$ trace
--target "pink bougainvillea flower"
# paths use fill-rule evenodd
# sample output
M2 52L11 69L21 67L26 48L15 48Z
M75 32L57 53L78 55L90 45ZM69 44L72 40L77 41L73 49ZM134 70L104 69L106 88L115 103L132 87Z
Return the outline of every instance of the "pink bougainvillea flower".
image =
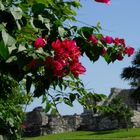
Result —
M66 40L68 39L64 40L62 43L62 47L64 48L64 54L67 54L67 52L69 56L68 57L72 59L72 60L77 59L81 56L80 48L76 45L76 42L72 40Z
M79 61L79 57L81 56L80 47L78 47L75 41L66 39L67 40L62 41L58 39L56 41L52 42L52 48L54 52L54 56L52 57L47 57L44 63L46 65L46 69L50 72L50 74L57 78L65 76L69 74L69 72L73 73L73 74L76 78L79 74L83 74L86 70L85 69Z
M130 56L134 53L135 49L132 47L129 46L125 48L125 53L129 56Z
M125 41L122 37L122 39L119 39L119 43L125 47Z
M56 61L53 62L53 66L54 70L58 70L56 71L62 70L63 66L60 62L56 60Z
M114 42L113 38L109 36L105 36L107 37L102 37L102 40L107 43L110 44Z
M115 45L119 45L119 44L124 46L125 48L125 41L122 37L121 39L119 38L115 38L113 42Z
M68 61L67 61L62 58L54 57L54 59L58 61L63 67L67 65L68 63Z
M117 45L120 43L119 38L115 38L114 40L114 44Z
M62 58L65 60L69 59L69 58L73 60L76 59L78 59L81 55L80 48L77 46L75 41L71 40L67 40L67 39L61 42L59 39L57 41L52 43L52 47L55 53L55 57Z
M44 47L46 44L42 37L40 37L35 41L34 46L36 49Z
M93 45L97 45L98 43L98 41L94 35L92 34L87 40L87 42L92 42Z
M86 68L78 61L73 61L70 65L70 70L75 77L78 77L80 75L78 74L82 74L86 72Z
M108 5L110 5L110 0L94 0L97 2L104 3Z
M63 70L62 72L63 67L63 63L62 62L64 61L54 60L55 59L49 56L47 57L46 58L46 59L44 63L45 63L46 67L47 70L52 73L54 77L62 77L63 75Z
M62 43L61 42L58 38L56 41L52 42L52 47L55 52L60 54L63 53L63 48L61 46Z

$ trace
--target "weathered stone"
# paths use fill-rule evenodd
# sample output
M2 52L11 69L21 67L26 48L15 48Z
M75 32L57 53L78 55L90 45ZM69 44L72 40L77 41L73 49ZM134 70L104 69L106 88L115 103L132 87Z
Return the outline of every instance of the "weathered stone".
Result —
M81 121L81 117L77 115L68 115L64 116L56 115L47 115L41 110L35 109L31 112L27 113L26 117L26 121L25 123L27 124L27 128L25 128L23 132L23 136L34 136L43 135L52 134L61 133L67 131L73 131L77 130L80 126Z
M104 119L103 117L100 121L99 125L98 126L98 130L106 130L115 129L119 127L118 125L119 125L117 120L113 119L115 120L111 120L110 118L106 117Z
M140 112L135 110L134 113L134 115L131 119L132 125L133 123L133 128L140 128Z
M43 135L59 133L67 131L86 130L105 130L118 128L122 128L126 127L126 124L123 122L119 122L115 119L111 118L110 116L106 117L101 116L99 113L93 114L95 113L91 110L88 110L84 109L84 112L80 115L68 115L64 116L56 115L49 115L45 114L44 109L41 107L37 107L39 108L35 108L33 111L26 114L26 120L27 128L24 129L24 136L32 136ZM99 104L103 105L102 104L106 105L109 104L114 97L118 96L122 98L124 103L134 111L134 115L129 122L131 127L140 127L140 106L131 96L134 90L132 89L124 89L112 88L111 90L111 94L109 95L108 100L104 101Z
M137 107L137 104L134 98L132 98L132 94L134 91L134 89L123 89L115 88L111 88L111 93L108 98L108 103L111 102L112 99L117 96L117 97L121 97L123 101L126 105L134 110L138 109L137 108L136 105Z

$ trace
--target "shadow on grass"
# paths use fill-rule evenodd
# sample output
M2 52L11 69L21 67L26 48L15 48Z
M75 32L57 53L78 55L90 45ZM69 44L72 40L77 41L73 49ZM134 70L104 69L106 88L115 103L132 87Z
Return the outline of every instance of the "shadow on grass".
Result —
M100 131L102 130L97 131L93 131L93 133L90 132L86 134L80 134L77 136L82 136L82 135L86 136L87 134L87 136L91 135L95 136L96 135L103 135L110 134L114 133L119 132L119 129L116 129L112 130L104 130Z
M106 130L98 131L94 131L94 134L92 135L97 135L106 134L110 134L115 133L120 131L117 129L114 130ZM88 134L91 135L93 134Z

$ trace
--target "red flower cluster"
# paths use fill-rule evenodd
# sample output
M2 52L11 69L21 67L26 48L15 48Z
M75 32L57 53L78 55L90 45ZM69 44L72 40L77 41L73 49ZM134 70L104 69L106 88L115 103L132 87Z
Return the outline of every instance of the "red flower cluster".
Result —
M94 35L92 34L87 40L88 43L92 42L93 46L98 44L98 41Z
M123 59L126 54L129 56L131 56L134 52L134 48L130 47L131 46L126 46L125 41L123 38L114 38L110 36L102 36L96 37L93 33L88 39L87 37L86 43L87 41L87 46L90 46L86 48L88 49L84 49L88 52L85 53L88 54L88 58L89 56L91 60L96 61L99 56L100 55L104 57L106 55L108 56L106 57L110 57L109 60L110 61L114 62L116 59L120 61L123 60ZM93 46L94 48L90 47Z
M47 57L45 63L47 69L50 70L50 68L53 72L53 76L57 77L61 77L67 75L70 71L76 78L79 74L83 74L86 70L79 61L79 57L81 56L80 48L76 45L76 42L71 40L67 40L61 41L59 39L52 43L52 48L54 51L54 56L52 57Z
M114 43L114 47L115 47L118 53L118 57L117 58L118 60L122 60L123 59L123 55L128 54L126 55L131 56L134 52L134 48L130 47L131 46L126 46L125 44L125 40L121 38L122 39L118 38L113 39L112 37L108 36L104 37L102 37L102 40L108 44L110 44Z
M125 46L125 40L123 39L115 38L113 41L114 44L117 45L121 45Z
M113 38L109 36L105 36L107 37L102 37L102 40L107 43L110 44L114 42Z
M46 44L42 37L40 37L35 41L34 46L36 49L44 47Z
M128 47L125 48L125 53L129 55L127 56L131 56L134 52L135 51L133 47L128 46Z

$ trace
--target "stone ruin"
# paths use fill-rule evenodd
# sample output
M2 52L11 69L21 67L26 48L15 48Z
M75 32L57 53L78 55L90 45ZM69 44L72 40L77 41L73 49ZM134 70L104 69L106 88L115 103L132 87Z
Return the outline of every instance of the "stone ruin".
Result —
M42 107L37 107L32 111L27 113L26 115L26 119L25 124L28 126L24 129L23 134L23 136L37 136L41 135L54 134L63 132L68 131L73 131L77 130L80 126L81 123L81 119L80 115L67 115L63 116L57 115L47 115Z
M119 123L116 119L112 119L108 117L104 117L97 113L95 114L91 111L87 111L85 108L83 113L79 115L75 114L76 115L67 115L63 116L57 115L47 115L42 107L37 107L32 111L27 113L26 115L26 119L25 123L27 126L23 131L23 136L35 136L51 134L59 133L68 131L85 130L106 130L111 129L122 128L123 126L124 125L120 124ZM111 94L109 95L108 100L104 101L103 104L108 104L114 97L118 96L122 98L124 103L132 109L134 113L134 115L131 119L130 122L131 126L129 127L137 128L135 127L140 127L140 106L131 96L134 90L132 89L124 89L112 88L111 90Z

